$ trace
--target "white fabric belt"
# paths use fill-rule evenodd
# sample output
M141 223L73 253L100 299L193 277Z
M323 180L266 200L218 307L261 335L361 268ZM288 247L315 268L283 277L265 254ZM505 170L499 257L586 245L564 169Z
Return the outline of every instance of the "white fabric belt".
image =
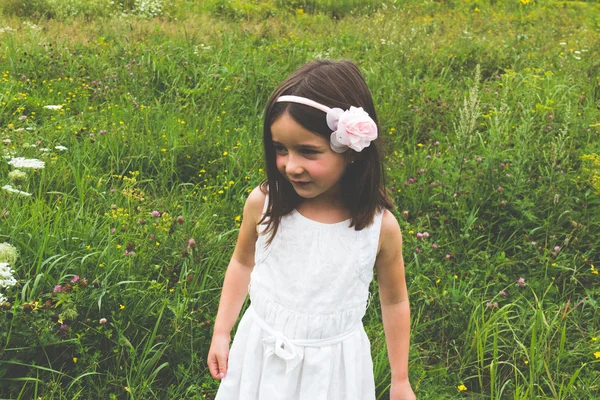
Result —
M288 374L299 365L304 356L304 351L303 347L321 347L330 346L341 342L350 337L361 324L357 324L343 334L331 337L320 339L289 339L283 333L276 331L272 328L259 316L251 305L246 311L268 336L262 339L265 358L274 355L280 358L286 362L286 374Z

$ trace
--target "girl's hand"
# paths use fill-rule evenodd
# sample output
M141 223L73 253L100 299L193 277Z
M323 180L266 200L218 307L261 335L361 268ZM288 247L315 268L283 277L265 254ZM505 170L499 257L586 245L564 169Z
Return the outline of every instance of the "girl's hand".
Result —
M220 334L214 334L212 340L208 355L207 363L212 377L219 380L224 378L227 372L227 368L229 353L229 346L231 339L230 335Z
M407 379L402 381L392 382L391 387L390 396L390 400L416 400L416 397L410 385L410 383Z

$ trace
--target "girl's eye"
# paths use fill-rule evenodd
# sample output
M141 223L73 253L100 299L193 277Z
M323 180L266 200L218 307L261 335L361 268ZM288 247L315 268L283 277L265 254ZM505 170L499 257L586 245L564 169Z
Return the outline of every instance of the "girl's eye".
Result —
M281 153L285 152L285 148L283 146L279 145L274 145L275 152L277 153Z
M317 154L317 151L308 149L303 149L302 152L303 154L308 155L313 155Z

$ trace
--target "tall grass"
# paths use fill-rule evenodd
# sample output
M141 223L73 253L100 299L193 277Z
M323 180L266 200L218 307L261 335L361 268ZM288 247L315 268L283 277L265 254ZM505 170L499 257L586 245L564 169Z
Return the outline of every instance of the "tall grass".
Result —
M3 156L41 158L46 168L28 171L24 182L10 182L10 165L0 161L0 186L11 184L31 194L28 198L0 191L0 241L14 245L21 253L15 266L18 284L3 291L9 300L0 309L0 398L213 398L219 384L208 376L205 361L224 272L233 248L246 195L264 179L261 138L263 108L273 88L293 70L312 58L350 58L360 66L375 98L384 146L388 187L398 205L395 213L402 227L412 318L410 377L419 399L593 398L600 384L597 372L600 357L598 305L599 167L598 156L600 83L598 61L600 8L591 2L430 2L212 1L171 3L156 20L137 17L128 3L105 19L102 15L37 15L12 11L5 1L0 34L0 136ZM389 398L390 374L375 281L370 308L364 321L371 343L378 399ZM46 109L45 105L63 105L61 110Z

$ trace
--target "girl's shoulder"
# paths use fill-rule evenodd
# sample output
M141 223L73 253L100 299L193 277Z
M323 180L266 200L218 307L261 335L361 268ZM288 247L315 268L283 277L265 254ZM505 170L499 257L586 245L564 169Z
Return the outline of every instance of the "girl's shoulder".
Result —
M244 208L244 218L248 218L257 224L261 217L263 213L265 203L267 194L262 187L262 184L253 189L246 200Z
M389 209L385 209L383 212L381 224L381 229L379 238L378 253L384 247L394 246L402 242L402 236L400 227L398 222L395 216Z

